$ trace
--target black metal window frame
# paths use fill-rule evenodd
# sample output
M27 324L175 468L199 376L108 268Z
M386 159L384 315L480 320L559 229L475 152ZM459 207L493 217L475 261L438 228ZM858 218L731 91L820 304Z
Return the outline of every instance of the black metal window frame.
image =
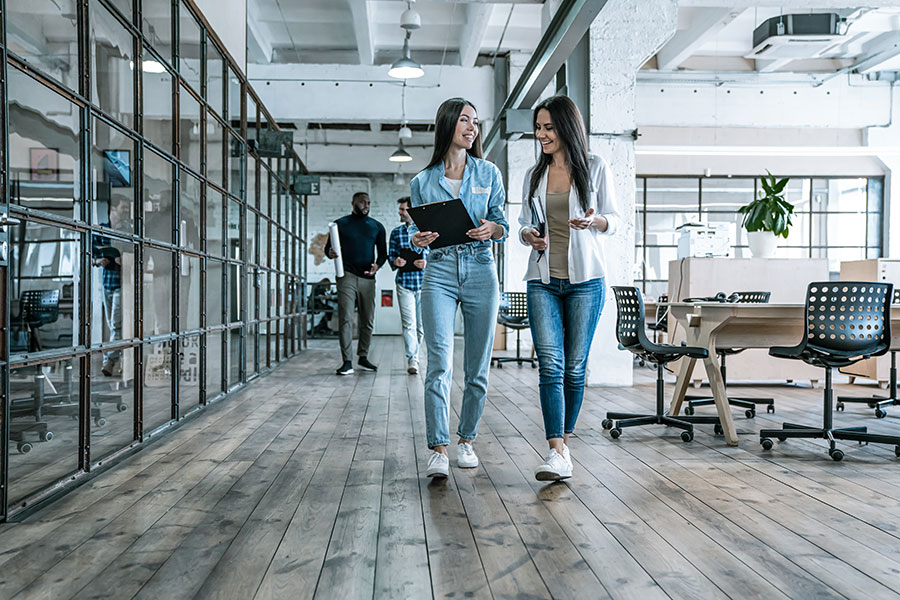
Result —
M89 322L92 300L89 278L80 277L78 318L81 338L73 347L10 357L6 326L2 329L0 363L3 398L0 459L0 520L29 512L109 466L215 400L222 398L301 350L303 327L295 326L304 318L304 302L295 301L289 307L284 300L289 285L294 294L305 289L303 258L307 228L306 199L292 193L290 186L293 173L307 170L295 152L290 158L261 159L248 139L247 105L251 98L256 109L250 118L255 137L263 120L268 128L279 128L192 0L170 0L172 56L156 51L142 32L142 0L133 0L131 21L109 0L77 1L78 89L68 88L37 66L8 51L6 43L6 0L0 0L0 49L4 61L0 73L2 185L3 207L13 217L29 222L44 223L78 232L83 250L98 233L132 245L135 251L133 325L134 336L114 343L91 344ZM7 148L9 125L6 84L8 69L14 69L72 102L80 113L79 188L76 217L70 218L11 203ZM9 506L9 372L15 368L58 361L62 358L78 361L81 375L77 470ZM146 54L161 63L172 78L172 148L162 148L144 136L143 125L143 70L135 67L132 85L134 112L130 127L91 100L90 23L91 6L101 6L131 36L133 61L139 65ZM91 354L111 349L134 352L134 434L131 443L103 456L91 456L89 419ZM91 223L91 131L96 118L134 143L133 181L136 223L131 234ZM200 365L199 398L190 399L194 405L181 411L178 375L171 376L171 420L146 431L142 420L144 348L147 344L170 344L173 366L183 359L180 340L200 337ZM170 331L149 336L143 329L141 280L146 250L155 249L171 252L173 276ZM171 242L145 237L143 210L143 157L149 149L173 164L172 187ZM183 257L200 259L200 329L184 329L180 312L179 277L174 276ZM200 33L201 84L199 91L180 73L180 23L182 6L197 23ZM187 248L178 227L181 205L180 184L187 175L200 180L200 248ZM180 99L190 97L200 106L200 166L189 164L179 144ZM226 256L207 253L207 189L221 193L224 217L221 231ZM207 325L207 265L209 260L222 260L222 313L219 325ZM207 123L213 119L222 132L220 181L208 179ZM208 49L212 43L221 59L221 107L210 106ZM275 314L260 314L258 273L277 277ZM206 382L207 336L220 338L220 382ZM266 249L259 248L259 231L252 237L255 249L248 248L248 210L256 213L255 227L271 228ZM229 256L229 224L232 202L238 207L238 256ZM273 208L259 200L261 172L271 173L270 195L275 188ZM10 272L2 263L6 323L10 318ZM294 202L290 223L273 216L273 211ZM247 190L247 156L254 155L254 190ZM231 283L236 273L239 310L233 320ZM233 343L240 345L236 358L236 378L231 373ZM81 273L89 272L88 252L82 252ZM232 78L237 78L237 106L232 106ZM254 294L255 314L248 314L248 294ZM207 398L207 385L222 391ZM266 265L251 263L264 252ZM300 258L282 262L281 253ZM260 328L265 327L266 340L260 340ZM6 241L7 232L1 231L0 242ZM247 339L251 330L257 339ZM271 287L269 277L261 278Z

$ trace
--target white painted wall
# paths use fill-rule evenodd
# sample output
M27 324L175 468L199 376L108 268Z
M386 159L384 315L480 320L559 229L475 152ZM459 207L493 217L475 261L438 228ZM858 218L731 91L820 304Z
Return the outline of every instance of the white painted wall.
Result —
M227 51L238 64L243 73L247 73L246 56L246 44L247 0L195 0L196 4L210 25L222 41Z

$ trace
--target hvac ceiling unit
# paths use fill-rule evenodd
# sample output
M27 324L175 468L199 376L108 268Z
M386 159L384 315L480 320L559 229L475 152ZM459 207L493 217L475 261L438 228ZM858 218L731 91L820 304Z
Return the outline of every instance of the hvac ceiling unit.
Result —
M783 15L767 19L753 31L753 50L744 58L759 59L806 59L819 57L830 48L841 41L843 37L840 33L841 21L839 15L832 13L822 13L818 14L799 14Z

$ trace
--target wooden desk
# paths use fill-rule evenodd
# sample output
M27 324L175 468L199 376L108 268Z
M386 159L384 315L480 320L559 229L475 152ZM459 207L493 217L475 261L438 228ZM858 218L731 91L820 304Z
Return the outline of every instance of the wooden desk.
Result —
M710 355L703 362L728 445L737 446L738 442L716 352L716 347L751 348L768 348L774 346L792 346L798 344L805 334L805 308L803 304L671 303L669 315L680 323L686 333L686 345L707 348ZM678 415L697 359L684 358L681 362L669 414ZM900 307L891 311L892 345L900 344Z

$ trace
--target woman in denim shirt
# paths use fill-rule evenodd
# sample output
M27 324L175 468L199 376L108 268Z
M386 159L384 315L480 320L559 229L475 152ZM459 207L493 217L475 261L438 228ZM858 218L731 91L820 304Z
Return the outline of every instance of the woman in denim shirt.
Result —
M505 241L509 227L503 213L504 195L499 169L483 158L476 110L471 103L461 98L450 98L439 107L436 118L434 151L430 163L411 181L411 206L460 198L477 227L468 231L471 242L432 250L425 270L421 294L423 325L428 359L425 381L425 407L427 442L432 451L426 469L426 476L444 478L449 475L449 405L452 371L454 325L457 306L461 307L465 327L464 352L465 385L458 429L457 459L459 468L475 468L479 462L471 444L476 436L486 397L490 359L499 302L499 285L490 241ZM409 229L413 246L425 248L438 239L438 232L420 232L413 224Z
M539 386L545 432L550 448L547 458L534 472L538 481L571 478L572 466L567 441L574 429L583 399L588 354L605 300L605 266L602 238L616 231L618 214L610 169L602 158L587 153L587 138L582 118L575 104L566 96L553 96L536 105L533 119L536 138L542 149L537 164L527 172L523 187L520 240L533 248L526 273L529 322L539 363Z

